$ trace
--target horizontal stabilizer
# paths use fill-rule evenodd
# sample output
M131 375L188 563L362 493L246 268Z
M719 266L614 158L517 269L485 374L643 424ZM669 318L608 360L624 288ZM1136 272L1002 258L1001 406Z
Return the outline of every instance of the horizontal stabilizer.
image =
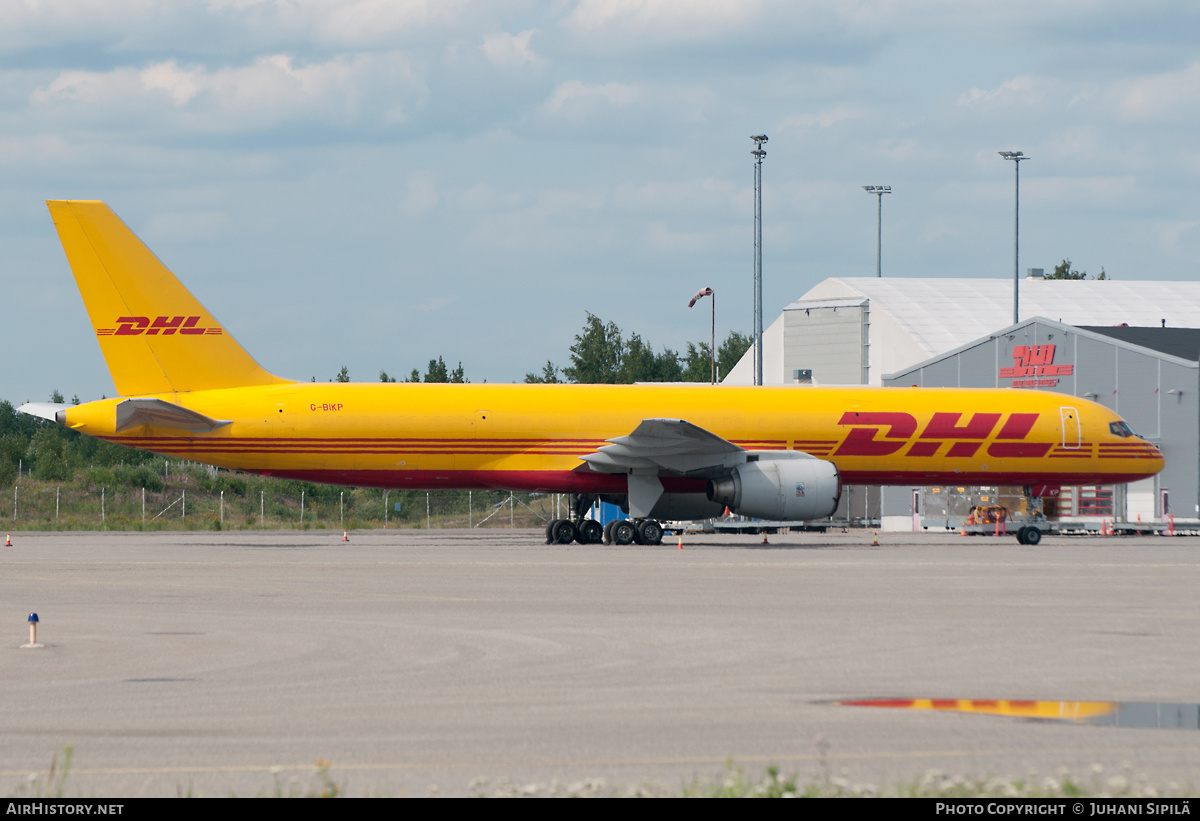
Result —
M57 415L68 407L66 404L57 403L26 403L15 409L19 412L57 422L61 423L62 420Z
M116 432L119 433L131 428L143 425L194 432L210 432L221 427L231 424L231 420L216 420L197 412L163 400L150 398L134 398L120 401L116 407Z

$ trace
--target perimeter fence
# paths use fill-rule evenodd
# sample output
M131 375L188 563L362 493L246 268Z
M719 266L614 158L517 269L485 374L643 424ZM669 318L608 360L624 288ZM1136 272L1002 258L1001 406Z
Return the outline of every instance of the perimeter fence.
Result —
M566 494L511 493L506 491L427 491L344 488L228 472L200 466L172 466L170 475L155 474L144 468L95 468L80 472L72 484L21 477L12 487L5 530L161 530L451 528L541 528L548 520L568 515Z

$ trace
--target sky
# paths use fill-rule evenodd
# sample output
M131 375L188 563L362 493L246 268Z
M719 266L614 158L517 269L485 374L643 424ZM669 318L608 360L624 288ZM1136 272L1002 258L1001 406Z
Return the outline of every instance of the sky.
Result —
M475 382L518 382L549 360L568 365L569 347L590 312L661 349L708 339L709 304L688 310L687 300L705 285L715 290L717 335L752 329L754 134L768 134L763 171L764 324L823 278L875 273L877 200L862 185L892 185L883 202L882 263L884 277L1012 277L1014 169L997 151L1022 150L1020 267L1051 268L1068 257L1074 268L1121 279L1191 280L1200 254L1200 6L1173 2L908 0L545 0L5 0L0 15L0 399L46 401L53 389L88 400L115 392L43 201L102 198L265 368L287 378L326 381L346 365L355 382L406 374L440 355Z

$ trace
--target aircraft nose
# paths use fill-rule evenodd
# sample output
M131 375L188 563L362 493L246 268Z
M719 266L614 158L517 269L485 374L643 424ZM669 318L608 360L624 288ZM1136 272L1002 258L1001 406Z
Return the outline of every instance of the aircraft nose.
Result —
M1152 473L1159 473L1165 466L1165 459L1160 449L1152 443L1142 439L1144 445L1143 458L1147 460L1152 468Z

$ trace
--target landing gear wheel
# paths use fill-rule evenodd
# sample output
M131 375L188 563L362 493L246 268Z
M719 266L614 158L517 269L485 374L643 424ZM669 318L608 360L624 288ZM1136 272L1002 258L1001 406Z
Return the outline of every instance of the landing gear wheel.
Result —
M550 544L554 543L553 534L553 529L558 520L550 520L545 527L545 543Z
M661 544L663 533L663 529L660 523L652 519L645 519L640 522L637 529L638 540L640 544L651 545L656 545Z
M613 544L612 530L617 520L612 520L605 525L603 532L603 543L607 545Z
M557 544L569 544L577 539L578 533L574 524L568 520L555 520L552 524L552 543Z
M1024 529L1024 544L1032 546L1038 545L1040 543L1042 536L1040 529L1034 526L1031 526Z
M577 529L578 533L578 541L582 544L596 544L600 543L603 537L603 528L600 523L592 519L585 519L579 525Z
M626 520L621 520L614 523L612 528L611 535L613 543L620 545L627 545L631 544L635 541L636 531L632 523Z

